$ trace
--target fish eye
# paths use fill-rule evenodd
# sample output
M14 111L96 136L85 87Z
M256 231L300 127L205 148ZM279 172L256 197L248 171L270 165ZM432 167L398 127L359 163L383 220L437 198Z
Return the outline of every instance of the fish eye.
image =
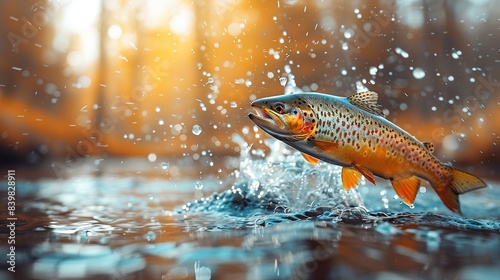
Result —
M276 103L273 108L273 110L280 114L283 114L285 111L285 105L282 103Z

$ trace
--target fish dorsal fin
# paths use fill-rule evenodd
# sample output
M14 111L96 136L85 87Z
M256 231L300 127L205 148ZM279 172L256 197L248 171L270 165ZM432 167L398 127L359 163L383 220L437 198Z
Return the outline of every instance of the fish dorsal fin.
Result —
M361 178L361 173L360 173L356 170L349 167L343 167L341 173L341 178L343 187L345 191L348 191L354 188L356 188Z
M392 184L394 189L403 202L408 205L412 205L415 199L420 185L420 181L417 177L413 176L401 179L392 180Z
M302 154L302 155L306 161L314 165L316 165L319 161L318 159L311 156L307 154L303 153Z
M360 173L370 182L374 185L376 185L376 182L375 182L373 173L371 171L364 167L359 165L353 164L354 168Z
M367 91L365 92L360 92L353 95L349 97L348 98L351 104L363 110L376 115L380 116L385 117L385 116L380 108L379 109L380 105L377 103L378 99L378 94L375 92L371 91Z
M435 149L434 150L434 145L432 143L428 142L423 142L424 145L430 153L433 153Z

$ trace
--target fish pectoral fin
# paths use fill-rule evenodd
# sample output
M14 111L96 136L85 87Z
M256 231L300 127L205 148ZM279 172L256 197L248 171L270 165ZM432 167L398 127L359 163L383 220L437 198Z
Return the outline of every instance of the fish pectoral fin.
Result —
M316 140L312 140L308 139L307 141L318 150L322 152L331 152L337 149L339 145L338 144L338 143L326 141Z
M434 145L432 143L428 142L423 142L423 144L427 149L430 153L433 153L435 149L434 150Z
M373 114L376 115L380 116L385 117L385 116L380 108L379 109L380 105L377 103L378 99L378 95L376 92L370 91L366 91L364 92L360 92L353 95L349 97L348 98L351 104L363 110Z
M408 205L412 205L416 197L420 184L420 179L414 176L413 176L401 179L392 180L392 185L394 189L403 202Z
M370 182L374 185L376 185L376 184L373 173L365 167L359 165L353 164L354 168L360 173Z
M316 165L319 161L319 159L313 157L307 154L303 153L302 154L302 155L306 161L314 165Z
M356 188L361 178L361 172L360 174L357 170L347 167L343 167L341 172L341 176L343 187L345 191L348 191L354 188Z

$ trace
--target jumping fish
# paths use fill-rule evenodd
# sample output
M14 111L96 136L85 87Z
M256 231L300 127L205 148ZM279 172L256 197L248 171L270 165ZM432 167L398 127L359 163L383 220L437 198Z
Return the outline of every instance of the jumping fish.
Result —
M341 173L342 183L345 191L357 187L362 174L370 183L375 184L374 175L391 181L393 188L405 204L413 206L420 184L420 179L427 180L447 207L453 212L461 214L458 195L470 191L485 187L485 182L475 176L442 163L433 154L434 148L431 143L421 142L398 126L387 120L377 104L378 94L371 91L356 93L348 98L312 92L276 96L255 100L251 105L256 113L250 113L249 118L264 131L275 138L300 151L308 162L315 164L320 160L343 167Z

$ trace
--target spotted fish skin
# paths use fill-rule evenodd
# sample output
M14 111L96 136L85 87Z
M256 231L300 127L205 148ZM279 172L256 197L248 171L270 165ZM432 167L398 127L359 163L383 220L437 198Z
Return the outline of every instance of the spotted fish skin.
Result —
M437 158L430 153L425 145L403 130L381 116L359 109L346 101L332 96L314 94L303 98L299 97L309 104L312 111L317 116L318 122L315 132L308 138L308 142L320 142L323 149L329 152L316 154L319 159L343 166L350 166L354 163L369 168L377 176L387 179L405 178L410 174L418 175L428 180L444 180L451 176L450 167L442 164ZM312 143L296 143L300 146L308 146Z
M385 118L377 103L378 95L374 92L361 92L348 98L316 93L301 93L264 98L254 101L252 105L258 114L249 116L258 126L271 135L303 153L309 162L314 163L320 160L342 166L342 179L345 190L356 187L362 175L375 185L374 175L391 181L396 192L407 205L413 204L420 185L420 178L429 181L447 207L456 213L460 213L458 194L487 186L482 180L475 176L441 163L432 153L434 149L432 144L421 142L408 133Z

